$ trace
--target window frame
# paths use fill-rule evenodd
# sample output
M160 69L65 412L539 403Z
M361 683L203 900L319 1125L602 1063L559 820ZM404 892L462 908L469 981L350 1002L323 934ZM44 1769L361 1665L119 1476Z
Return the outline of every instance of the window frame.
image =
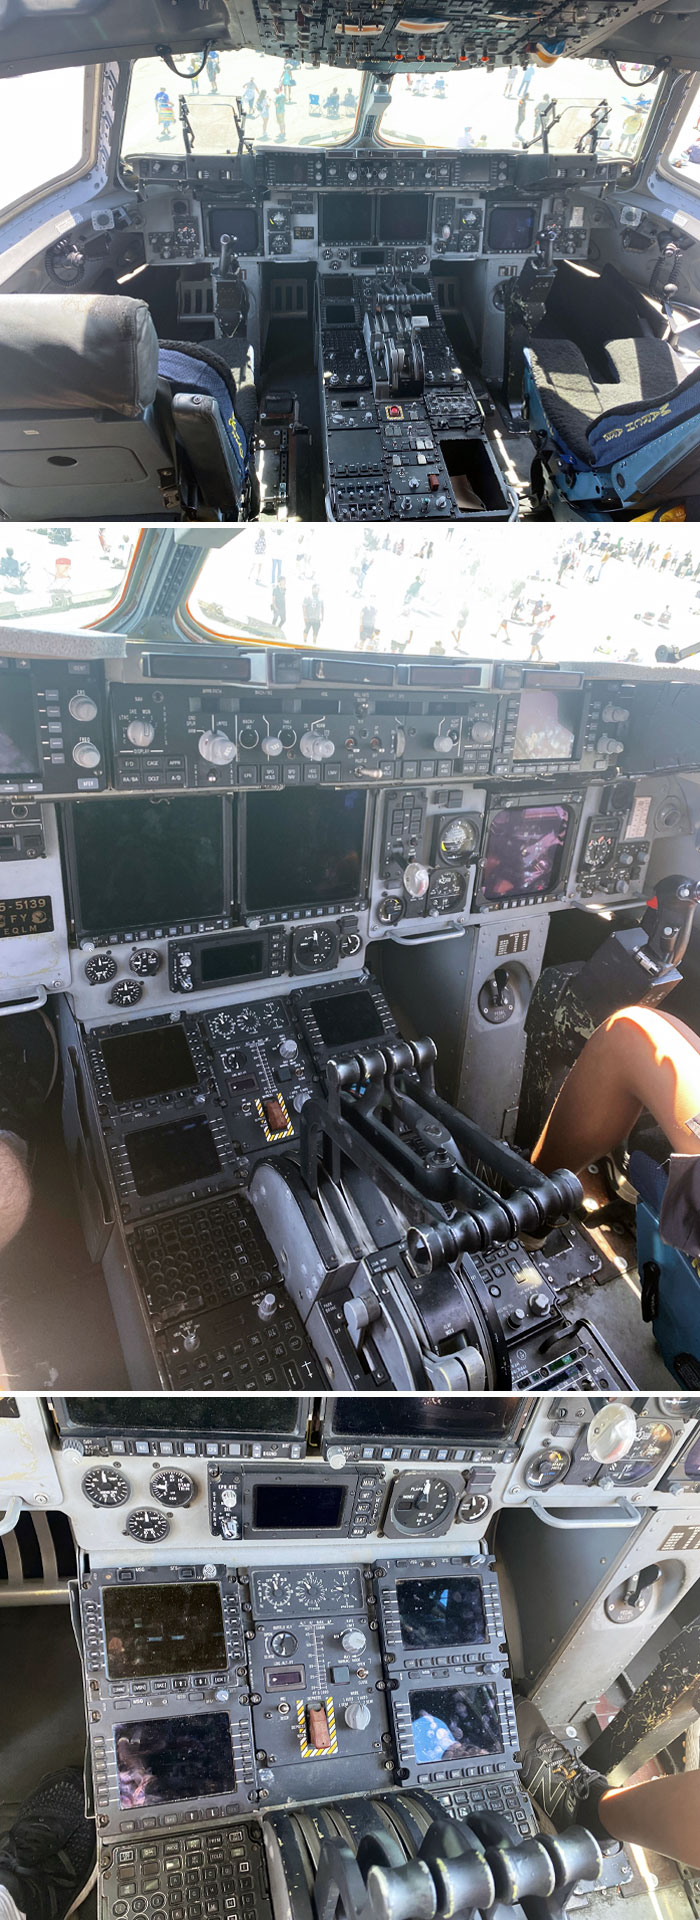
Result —
M53 194L62 190L88 174L96 161L99 127L103 69L102 65L83 65L84 79L82 116L82 140L80 156L75 164L65 172L51 177L29 192L18 196L5 208L0 210L0 228L15 220ZM4 77L25 78L24 74ZM80 70L81 63L76 61L76 67Z

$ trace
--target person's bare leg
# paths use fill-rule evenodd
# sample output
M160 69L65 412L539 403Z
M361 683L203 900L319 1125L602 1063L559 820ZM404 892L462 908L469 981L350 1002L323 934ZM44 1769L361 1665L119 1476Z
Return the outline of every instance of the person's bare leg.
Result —
M700 1038L674 1016L647 1007L626 1007L597 1028L584 1047L562 1087L533 1152L532 1163L547 1174L563 1166L577 1172L617 1146L626 1137L644 1109L649 1111L664 1131L675 1153L700 1154L700 1138L686 1124L700 1114Z
M29 1210L31 1199L31 1187L21 1143L16 1148L11 1139L0 1137L0 1254L15 1237L23 1225Z
M667 1776L621 1789L609 1789L598 1803L597 1816L613 1837L665 1856L694 1868L700 1868L700 1772L694 1772Z

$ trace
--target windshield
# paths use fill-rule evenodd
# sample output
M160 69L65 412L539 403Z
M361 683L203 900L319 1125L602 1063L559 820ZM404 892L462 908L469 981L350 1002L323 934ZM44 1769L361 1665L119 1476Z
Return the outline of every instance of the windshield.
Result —
M668 164L683 176L685 181L696 189L700 189L700 89L696 85L691 93L687 110L668 155Z
M526 544L513 537L511 529L480 526L476 535L462 528L441 529L435 541L419 528L394 528L385 533L345 526L259 529L207 555L187 609L205 637L244 638L331 650L466 658L530 659L552 666L563 660L605 659L654 665L656 648L689 629L688 615L700 615L700 530L672 529L673 538L649 539L649 532L575 534L551 527L529 528Z
M393 75L391 82L391 99L382 116L379 135L386 144L459 149L482 148L519 152L528 149L557 153L594 152L612 158L634 159L643 142L645 126L660 83L650 67L622 66L619 80L607 60L558 60L548 68L532 66L461 72Z
M86 154L88 138L86 101L88 82L92 77L92 70L79 67L62 69L59 76L55 71L42 71L0 80L0 213L31 198L38 190L75 173Z
M240 99L246 139L255 146L323 147L348 141L355 130L363 73L346 69L337 75L328 68L302 67L298 61L247 51L210 54L201 73L201 53L177 61L183 77L178 78L161 59L138 60L133 67L122 145L123 157L158 155L166 148L171 154L185 155L183 120L186 113L194 136L194 152L214 156L238 152L238 136L233 109Z
M107 615L120 598L141 528L111 523L107 526L6 526L0 538L0 623L15 625L24 618L45 629L69 631L88 626Z

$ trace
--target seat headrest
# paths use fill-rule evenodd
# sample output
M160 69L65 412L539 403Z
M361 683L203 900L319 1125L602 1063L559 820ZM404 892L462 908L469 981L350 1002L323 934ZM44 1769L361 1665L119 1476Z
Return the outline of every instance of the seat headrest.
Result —
M157 386L158 340L146 302L124 297L93 294L26 295L18 293L0 297L0 412L83 411L99 407L127 417L136 417L154 401Z

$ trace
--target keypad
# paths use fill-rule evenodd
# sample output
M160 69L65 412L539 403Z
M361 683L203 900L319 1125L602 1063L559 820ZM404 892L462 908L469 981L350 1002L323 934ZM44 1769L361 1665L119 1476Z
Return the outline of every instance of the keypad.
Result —
M233 1826L167 1836L116 1846L101 1875L102 1907L116 1920L149 1920L161 1912L166 1920L258 1920L268 1920L270 1909L259 1828Z
M471 1813L492 1812L502 1814L511 1821L520 1835L526 1837L537 1831L534 1814L530 1802L512 1775L502 1782L487 1778L482 1784L456 1787L447 1791L442 1791L436 1796L444 1807L457 1818L468 1819Z

